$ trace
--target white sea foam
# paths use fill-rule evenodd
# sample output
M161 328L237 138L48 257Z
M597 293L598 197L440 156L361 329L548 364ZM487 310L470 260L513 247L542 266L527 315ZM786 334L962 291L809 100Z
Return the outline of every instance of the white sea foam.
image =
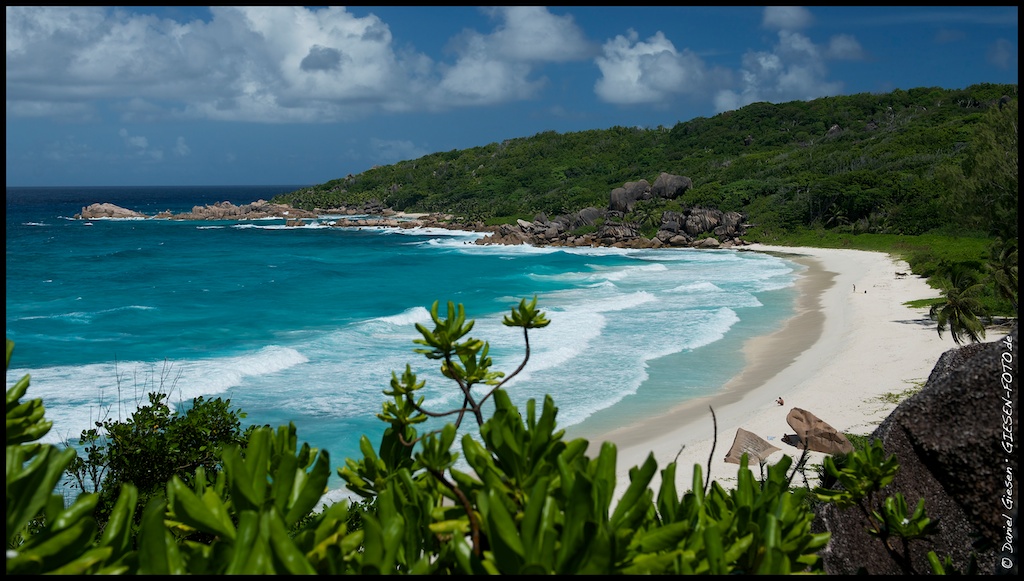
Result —
M668 292L679 293L717 293L726 292L720 287L708 281L695 281L697 282L683 284L667 290Z
M395 235L441 237L444 239L456 238L474 240L486 236L486 233L464 230L450 229L434 227L417 227L407 228L385 227L362 227L369 230L379 230L382 234ZM443 242L442 240L432 242L439 243Z
M254 352L233 357L162 362L120 361L111 363L29 369L11 369L7 371L8 383L25 375L30 375L29 396L47 401L47 419L62 428L60 432L52 431L43 438L44 442L57 443L66 438L77 438L81 431L93 427L94 421L108 417L127 418L142 404L148 403L148 392L168 393L167 403L172 406L199 396L215 397L249 378L270 375L307 362L307 358L293 348L269 346Z
M66 322L81 323L86 324L101 316L114 313L132 310L153 310L154 307L139 305L128 305L92 312L77 311L59 314L43 315L20 317L19 320L50 319L61 320ZM78 297L74 300L81 300L82 297Z
M467 254L495 256L516 256L552 254L562 251L560 247L542 246L537 246L525 244L513 245L506 245L454 244L450 242L438 241L438 245L450 247Z
M424 324L431 321L430 311L423 307L417 306L408 309L399 314L377 318L373 320L384 322L393 325L411 327L416 323L420 323Z
M718 258L694 261L692 254L688 260L667 261L663 263L596 267L592 270L534 277L578 284L578 288L541 295L540 303L551 321L549 327L530 333L532 356L526 370L509 383L520 399L541 399L545 393L554 393L562 411L560 420L564 425L576 423L633 393L648 379L647 364L654 359L699 348L720 340L740 320L735 308L762 306L755 296L741 288L755 277L776 278L788 272L784 267L763 275L749 272L745 262L734 257ZM513 369L521 359L521 352L514 348L491 348L503 371ZM520 346L521 336L499 330L494 323L481 327L496 336L503 345ZM780 288L792 283L784 275ZM718 285L729 284L731 291ZM647 259L640 253L633 258Z

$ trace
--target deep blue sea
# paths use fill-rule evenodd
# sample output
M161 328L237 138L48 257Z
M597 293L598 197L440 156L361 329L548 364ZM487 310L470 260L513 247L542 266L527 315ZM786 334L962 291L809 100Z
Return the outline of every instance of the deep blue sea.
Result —
M149 390L168 391L170 403L186 405L196 396L228 398L247 414L245 423L297 426L299 441L330 452L333 466L343 466L345 457L359 457L358 440L365 433L376 444L385 425L377 418L393 371L401 374L407 363L427 381L426 405L445 411L460 403L457 389L441 376L433 362L415 353L416 322L432 327L428 311L433 301L461 303L476 324L471 336L489 341L496 369L511 372L523 358L522 331L502 326L502 317L523 298L535 297L552 324L530 334L532 354L527 368L508 387L514 402L553 395L561 428L596 434L684 400L713 393L743 368L741 348L746 338L775 331L792 312L799 265L764 253L683 249L631 250L603 248L576 249L474 245L478 233L441 230L330 227L331 215L298 227L286 227L282 220L190 222L151 219L82 221L72 217L90 203L109 202L151 215L166 209L176 213L221 201L243 204L297 189L302 186L6 188L6 335L16 343L6 384L31 374L28 397L42 397L53 427L46 441L71 443L98 418L127 418Z

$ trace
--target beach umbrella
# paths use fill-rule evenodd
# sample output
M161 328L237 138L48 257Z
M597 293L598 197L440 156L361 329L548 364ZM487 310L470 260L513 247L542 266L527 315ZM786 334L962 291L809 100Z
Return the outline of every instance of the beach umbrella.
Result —
M796 442L792 444L801 449L805 447L810 450L830 454L849 453L853 451L853 446L845 436L809 411L799 408L793 408L787 416L787 423L795 430ZM788 442L788 438L783 439Z
M748 458L752 461L756 459L760 463L764 461L774 452L781 450L752 432L738 428L732 445L724 461L729 463L740 464L740 459L744 453L748 454Z

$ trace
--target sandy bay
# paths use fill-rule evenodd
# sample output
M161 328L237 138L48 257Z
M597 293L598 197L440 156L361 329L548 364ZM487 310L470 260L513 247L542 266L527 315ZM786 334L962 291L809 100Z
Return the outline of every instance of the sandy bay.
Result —
M689 490L695 463L706 471L710 461L710 477L727 486L735 481L737 465L723 461L739 427L753 432L781 449L767 459L774 463L785 453L796 458L801 451L781 441L784 434L793 433L785 418L793 407L806 409L840 431L868 435L896 406L886 394L898 394L923 383L942 353L957 346L947 332L940 337L924 309L905 306L906 301L940 296L923 278L909 274L908 264L881 252L751 244L742 251L769 252L808 266L797 281L798 297L794 315L775 333L750 339L742 346L745 360L734 377L714 395L683 403L659 415L600 433L578 433L570 428L568 436L586 438L591 442L590 456L596 455L601 441L615 442L618 450L618 495L629 485L628 471L653 454L660 470L652 486L657 486L661 468L677 459L677 488ZM821 454L812 453L811 464L820 462Z

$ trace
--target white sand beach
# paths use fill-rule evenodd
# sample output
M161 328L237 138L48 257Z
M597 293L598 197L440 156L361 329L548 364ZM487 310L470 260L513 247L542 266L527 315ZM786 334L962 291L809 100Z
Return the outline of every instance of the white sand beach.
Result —
M710 455L712 478L728 488L734 482L739 465L723 461L739 427L754 433L780 449L767 458L774 463L785 453L797 460L801 451L781 440L784 434L794 433L785 418L794 407L806 409L839 431L868 435L897 405L883 401L885 394L897 394L924 383L941 353L956 346L948 331L940 338L925 309L904 306L906 301L940 296L922 278L912 275L907 264L883 253L853 250L766 246L758 244L746 246L745 250L778 253L808 266L798 282L799 296L796 315L774 334L752 339L744 347L746 365L718 395L686 403L660 416L589 439L593 458L601 441L615 442L618 449L618 496L628 487L628 469L640 465L652 452L660 468L652 486L656 491L661 468L678 458L677 487L680 491L690 490L694 464L702 465L705 477ZM713 437L714 427L709 406L713 408L717 421L717 443ZM812 453L808 465L820 464L822 454ZM782 407L775 402L780 396L785 401Z

